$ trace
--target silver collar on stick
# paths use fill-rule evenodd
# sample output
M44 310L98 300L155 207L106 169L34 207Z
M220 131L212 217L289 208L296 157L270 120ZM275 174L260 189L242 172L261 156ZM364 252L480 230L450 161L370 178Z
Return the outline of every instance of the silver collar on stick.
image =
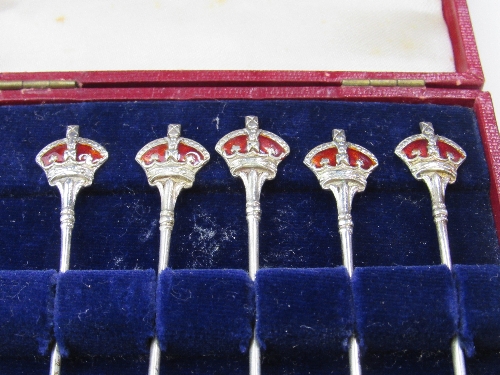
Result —
M70 261L71 236L75 220L74 207L77 195L81 188L92 184L95 171L108 159L108 153L101 145L91 140L79 137L79 126L72 125L67 127L66 138L51 143L41 150L36 157L36 161L44 170L51 186L57 186L61 195L61 211L60 215L61 229L61 247L60 272L65 272L69 269ZM51 353L50 370L50 375L60 375L61 358L57 342Z
M343 263L351 277L354 269L352 242L353 223L351 213L352 202L355 194L365 190L367 178L378 164L376 157L366 149L360 146L347 142L344 130L334 129L332 133L333 141L317 146L308 153L304 160L305 165L311 169L318 179L323 189L332 191L337 202L338 218L338 223L343 255ZM349 349L350 371L351 375L361 375L361 366L359 356L359 345L354 334L350 339Z
M413 176L418 180L423 180L430 191L434 221L436 225L440 252L441 262L451 269L452 263L447 229L448 213L445 204L445 192L447 185L455 182L458 168L466 158L466 152L454 142L444 137L435 134L432 122L420 122L421 133L407 138L398 144L395 151L396 155L402 159L409 168ZM452 341L452 352L454 371L455 375L466 375L465 361L458 336L455 336Z
M216 151L225 159L233 176L242 178L246 192L246 215L248 224L249 256L249 274L253 281L259 268L259 224L261 212L260 205L260 196L262 187L265 181L272 179L276 176L278 164L290 153L289 146L275 134L259 129L258 116L245 116L245 129L231 132L218 141ZM249 355L250 375L260 375L260 349L257 342L255 332L251 342Z
M136 155L136 160L145 171L149 184L158 188L161 196L161 207L159 224L160 230L160 245L158 269L159 275L168 265L171 234L174 224L174 209L178 195L183 188L190 188L195 180L195 176L199 169L209 161L210 157L206 149L198 143L189 139L180 137L181 125L177 124L169 124L167 136L153 141L144 146ZM150 346L149 375L159 375L161 353L158 340L155 336Z

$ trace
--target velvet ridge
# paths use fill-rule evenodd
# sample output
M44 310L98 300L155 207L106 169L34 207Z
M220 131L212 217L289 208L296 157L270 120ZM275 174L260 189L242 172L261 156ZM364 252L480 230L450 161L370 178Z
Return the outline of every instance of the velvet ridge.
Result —
M149 353L149 341L153 336L155 275L153 270L133 270L129 271L68 271L59 275L58 279L54 318L55 328L55 335L60 348L61 356L66 357L70 355L107 356L135 356Z
M441 266L397 267L374 267L358 268L354 270L352 282L357 325L361 348L365 350L385 352L404 350L416 351L420 350L437 351L445 351L449 350L452 337L458 332L458 310L456 293L451 272L445 265Z
M354 316L352 306L352 293L348 272L343 266L329 269L324 268L310 269L263 269L258 272L256 280L257 312L257 331L258 339L267 357L273 354L285 357L293 357L298 355L309 356L329 356L334 352L345 352L348 347L348 340L354 331Z
M10 356L15 352L14 356L25 357L47 355L49 346L52 339L53 311L56 276L56 271L0 271L0 356Z
M170 356L184 357L203 356L217 356L221 357L234 356L247 352L252 333L252 324L255 310L253 285L247 273L241 270L174 270L167 269L160 274L157 295L157 332L161 348Z
M454 267L454 274L458 288L459 294L459 306L461 315L460 328L463 343L466 349L466 353L470 356L474 355L476 350L487 352L500 350L500 267L492 265L472 266L458 265Z

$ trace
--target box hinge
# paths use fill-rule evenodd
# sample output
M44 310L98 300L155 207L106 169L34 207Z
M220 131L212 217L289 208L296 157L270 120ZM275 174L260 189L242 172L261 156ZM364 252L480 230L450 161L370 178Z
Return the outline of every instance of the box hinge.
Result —
M425 80L414 79L399 79L395 80L387 79L383 80L379 79L347 79L342 81L342 86L362 86L385 87L425 87Z
M77 81L73 80L47 80L33 81L11 80L0 80L0 90L11 90L34 89L70 89L79 87Z

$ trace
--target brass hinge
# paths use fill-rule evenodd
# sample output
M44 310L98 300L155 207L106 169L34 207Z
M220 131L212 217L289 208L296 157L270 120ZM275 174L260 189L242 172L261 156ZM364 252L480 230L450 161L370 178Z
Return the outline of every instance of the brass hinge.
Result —
M376 79L347 79L342 81L342 86L362 86L385 87L425 87L425 80L413 79L384 80Z
M10 80L0 80L0 90L11 90L34 89L65 89L78 88L78 83L74 80L48 80L32 81Z

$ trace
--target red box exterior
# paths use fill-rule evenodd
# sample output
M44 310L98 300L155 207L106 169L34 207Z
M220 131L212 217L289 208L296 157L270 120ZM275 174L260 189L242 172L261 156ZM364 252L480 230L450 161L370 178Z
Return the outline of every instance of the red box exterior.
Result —
M442 0L443 15L447 25L453 48L456 72L450 73L361 72L349 71L345 72L339 71L125 71L89 72L0 73L0 81L19 80L27 81L36 80L75 80L80 88L155 87L216 87L253 86L257 87L266 86L270 87L319 86L340 86L344 80L361 80L365 79L386 80L424 80L427 88L447 88L480 89L484 83L484 78L474 37L466 0ZM170 94L172 98L187 98L186 94L182 93L176 94L175 90ZM0 102L12 96L0 92ZM94 92L89 91L87 95L87 99L93 99ZM212 98L216 99L218 91L214 91ZM112 90L109 96L113 97Z

